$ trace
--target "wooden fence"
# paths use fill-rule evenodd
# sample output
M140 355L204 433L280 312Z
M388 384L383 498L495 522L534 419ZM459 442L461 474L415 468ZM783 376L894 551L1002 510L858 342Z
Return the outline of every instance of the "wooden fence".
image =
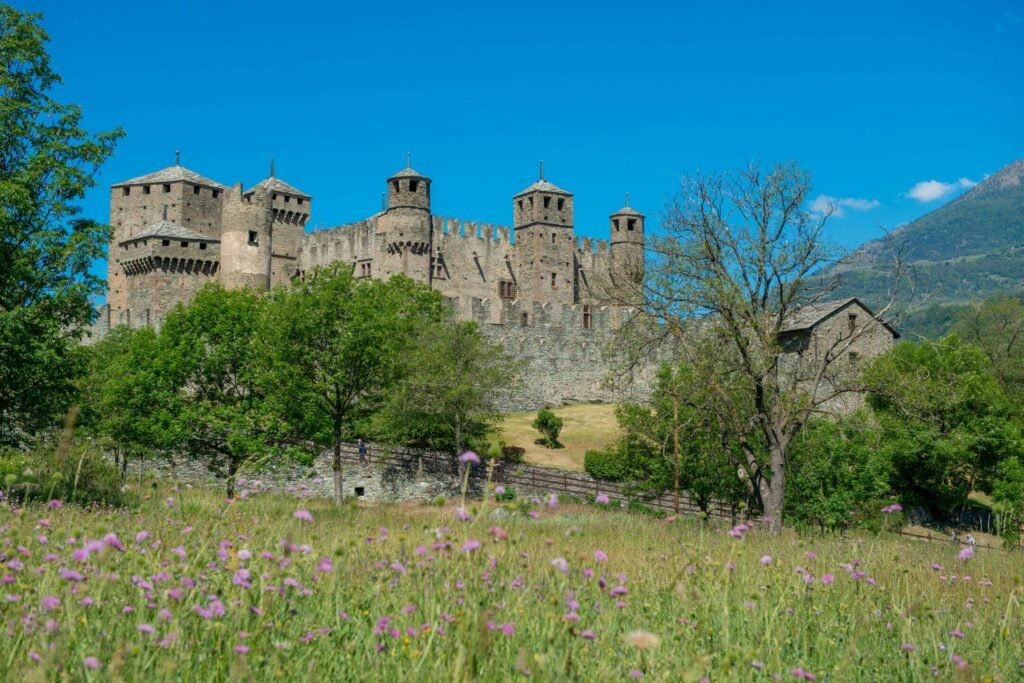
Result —
M600 495L608 496L609 502L626 503L636 500L651 508L675 512L675 501L673 491L664 492L658 496L645 496L629 492L619 483L596 480L587 473L498 461L494 461L491 478L495 484L508 487L519 493L555 493L593 499ZM405 467L425 468L435 472L449 471L454 475L459 471L453 456L399 447L387 447L367 444L365 457L360 457L356 444L345 444L342 449L342 460L347 463L383 466L401 465ZM733 520L738 514L731 507L718 501L712 501L707 510L709 517ZM680 491L679 514L702 515L702 510L685 491ZM485 463L473 469L471 475L478 483L487 475L488 467Z

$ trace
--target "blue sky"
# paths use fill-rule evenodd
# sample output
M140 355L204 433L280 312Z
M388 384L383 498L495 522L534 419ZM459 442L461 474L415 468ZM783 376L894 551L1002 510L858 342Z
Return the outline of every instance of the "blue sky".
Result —
M128 134L84 204L87 216L108 220L108 184L169 165L180 148L183 165L226 184L253 184L267 175L268 158L275 157L278 176L314 196L311 228L357 220L377 210L385 180L411 151L415 168L433 179L434 213L500 224L511 223L511 196L536 179L538 159L544 159L547 179L576 194L576 233L606 238L608 217L629 190L632 205L655 218L685 172L722 170L749 161L796 160L813 173L817 194L843 201L829 231L841 245L855 245L941 205L942 201L1024 154L1024 2L793 2L441 3L169 2L14 2L18 8L44 11L55 69L65 78L58 98L82 104L92 130L123 126Z

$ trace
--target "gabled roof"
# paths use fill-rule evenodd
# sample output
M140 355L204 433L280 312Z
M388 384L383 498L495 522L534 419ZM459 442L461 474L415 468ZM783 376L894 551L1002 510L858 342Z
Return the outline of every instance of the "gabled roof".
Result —
M540 179L516 195L516 197L526 194L539 191L566 195L567 196L572 196L571 193L564 190L554 185L546 180Z
M628 206L626 206L612 214L612 216L624 215L643 216L643 214Z
M202 186L226 190L226 186L179 165L175 165L141 176L113 184L111 187L165 183L183 181Z
M781 332L788 333L812 329L826 319L855 303L875 317L874 312L860 300L854 297L831 301L817 302L803 306L793 312L784 320ZM881 324L885 326L896 338L900 336L899 332L886 321L880 320Z
M277 192L305 198L311 198L311 195L305 193L275 177L272 176L265 179L252 188L245 192L247 195L257 188L264 189L268 191Z
M141 232L131 236L120 243L125 243L155 237L204 241L211 242L220 242L220 240L194 231L179 224L164 220L162 220L157 223L147 228Z

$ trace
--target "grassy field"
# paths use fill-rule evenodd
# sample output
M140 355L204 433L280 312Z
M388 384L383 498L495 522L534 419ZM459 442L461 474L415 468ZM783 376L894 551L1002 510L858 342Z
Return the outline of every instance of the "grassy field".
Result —
M525 461L532 464L579 471L583 470L584 455L587 450L605 447L617 438L619 432L614 413L614 404L580 404L553 409L556 415L563 418L564 424L560 439L566 448L558 449L549 449L535 443L540 434L530 425L536 416L536 412L508 414L502 424L499 437L508 444L525 448Z
M894 537L767 537L703 526L696 520L665 520L593 507L528 503L529 511L495 519L492 500L457 515L456 507L386 506L332 509L327 502L255 494L229 505L214 491L152 489L138 510L117 512L37 506L0 509L0 619L4 634L0 680L366 680L503 681L530 675L535 680L828 680L833 681L1020 680L1024 672L1023 556L990 549L961 560L958 545L914 542Z

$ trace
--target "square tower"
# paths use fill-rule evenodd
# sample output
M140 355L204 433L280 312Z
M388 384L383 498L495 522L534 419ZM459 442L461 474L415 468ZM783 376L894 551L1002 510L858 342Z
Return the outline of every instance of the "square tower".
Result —
M573 225L573 195L543 179L543 166L540 179L513 198L517 285L521 299L541 303L559 303L572 306L576 299L574 272L575 244Z

